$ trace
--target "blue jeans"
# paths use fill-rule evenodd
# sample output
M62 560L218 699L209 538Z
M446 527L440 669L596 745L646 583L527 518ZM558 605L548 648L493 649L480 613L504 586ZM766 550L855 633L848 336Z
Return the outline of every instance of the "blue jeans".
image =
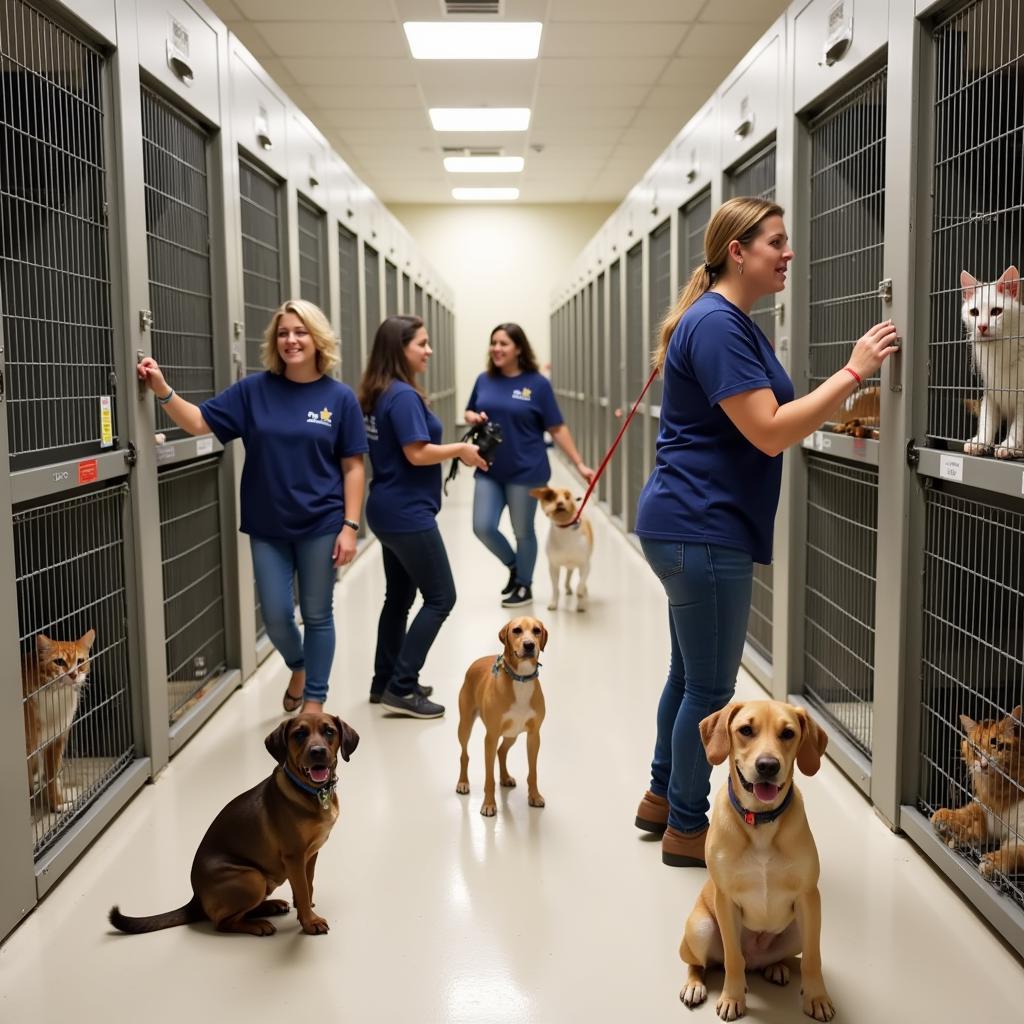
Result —
M703 829L708 822L711 765L707 761L698 727L701 720L728 704L733 695L750 611L753 573L751 555L740 550L708 544L641 539L642 552L668 594L671 655L668 677L657 710L657 731L650 786L651 793L669 798L669 826L688 834Z
M335 630L332 607L335 573L332 556L336 533L295 541L280 541L250 536L255 581L267 634L291 671L306 668L304 700L323 703L326 699L335 646ZM303 633L299 631L294 615L293 578L298 573L299 602L303 620Z
M370 693L381 694L386 688L403 697L413 692L430 649L442 625L454 606L456 599L455 587L445 547L437 525L430 530L398 534L376 534L382 546L386 583L386 597L379 621L374 674ZM418 589L423 595L423 605L407 630L408 616Z
M537 558L538 548L534 525L537 500L529 495L531 488L544 484L508 484L491 479L485 474L478 474L475 479L473 510L473 532L493 554L510 570L514 568L517 582L528 586L532 584L533 573ZM517 546L515 550L498 528L502 512L507 505Z

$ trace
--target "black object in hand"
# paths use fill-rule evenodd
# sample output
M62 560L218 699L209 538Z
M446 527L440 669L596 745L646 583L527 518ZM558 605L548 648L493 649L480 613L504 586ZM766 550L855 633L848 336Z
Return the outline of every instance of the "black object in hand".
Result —
M488 466L493 464L497 448L503 441L502 431L499 423L488 421L482 421L471 428L463 438L463 441L476 445L480 456L487 462Z

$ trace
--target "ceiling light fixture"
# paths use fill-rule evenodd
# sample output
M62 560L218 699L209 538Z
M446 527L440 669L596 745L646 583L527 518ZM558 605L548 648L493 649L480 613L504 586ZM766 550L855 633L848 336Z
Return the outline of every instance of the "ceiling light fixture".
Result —
M523 131L528 129L531 112L529 108L498 108L482 107L480 108L432 108L428 111L434 130L441 132L478 132Z
M431 60L525 60L538 58L542 26L541 22L505 22L488 24L476 22L405 22L403 26L414 59Z
M464 188L454 188L450 191L454 199L462 201L512 201L518 199L520 192L518 188L488 188L484 187L476 188L462 187Z
M524 158L517 156L483 156L479 157L467 156L453 156L444 158L444 169L451 173L513 173L522 172L524 165Z

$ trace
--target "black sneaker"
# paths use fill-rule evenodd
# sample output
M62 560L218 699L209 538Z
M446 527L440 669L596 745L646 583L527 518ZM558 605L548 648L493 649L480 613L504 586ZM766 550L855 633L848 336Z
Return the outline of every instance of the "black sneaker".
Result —
M433 686L424 686L417 684L416 692L421 696L426 698L431 696L433 692ZM377 704L381 703L383 691L379 692L371 691L369 697L370 704Z
M530 585L518 584L510 594L501 601L502 606L508 608L513 608L532 603L532 593Z
M441 718L445 712L444 706L433 702L415 691L403 698L389 689L381 696L380 703L382 707L391 712L405 716L423 719Z
M510 569L510 573L509 578L505 586L501 592L501 596L504 598L510 594L515 590L517 582L515 565L513 564Z

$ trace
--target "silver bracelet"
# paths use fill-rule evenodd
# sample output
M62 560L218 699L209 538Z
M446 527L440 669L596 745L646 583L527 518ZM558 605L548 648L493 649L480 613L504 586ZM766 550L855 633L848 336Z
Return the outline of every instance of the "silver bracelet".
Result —
M159 404L164 405L168 404L173 397L175 396L175 392L173 388L171 388L167 395L162 397L156 396L156 400Z

